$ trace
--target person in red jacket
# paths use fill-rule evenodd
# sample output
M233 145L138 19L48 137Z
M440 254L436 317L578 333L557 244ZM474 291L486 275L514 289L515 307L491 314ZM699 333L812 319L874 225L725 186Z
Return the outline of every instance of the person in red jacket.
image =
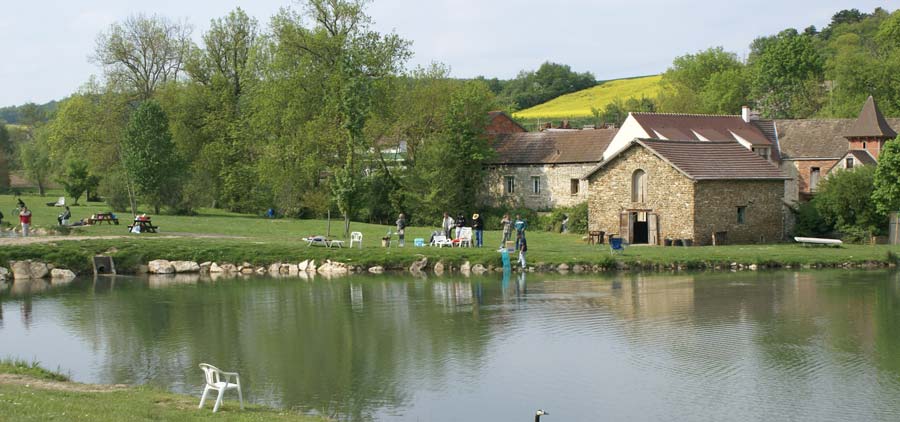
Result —
M19 217L22 228L23 237L27 237L29 228L31 224L31 218L32 214L27 207L22 207L22 208L19 214Z

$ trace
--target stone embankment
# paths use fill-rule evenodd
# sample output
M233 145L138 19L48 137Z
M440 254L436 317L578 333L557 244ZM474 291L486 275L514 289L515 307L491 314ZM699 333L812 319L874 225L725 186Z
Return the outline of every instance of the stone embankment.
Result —
M5 281L11 278L15 280L38 279L42 279L49 278L55 282L59 281L63 282L70 281L77 276L73 271L67 269L57 268L53 265L42 262L29 260L23 261L9 261L10 269L0 266L0 281Z

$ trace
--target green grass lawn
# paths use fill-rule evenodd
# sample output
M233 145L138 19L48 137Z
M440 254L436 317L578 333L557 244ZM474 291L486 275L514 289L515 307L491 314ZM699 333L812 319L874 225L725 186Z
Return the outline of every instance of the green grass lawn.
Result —
M306 235L326 234L328 222L320 220L275 219L204 209L196 216L153 216L153 222L161 228L160 234L128 234L126 228L131 215L119 215L122 221L119 226L105 224L80 228L74 231L77 235L100 236L116 235L125 237L0 246L0 265L12 259L40 259L81 272L90 270L90 256L97 253L112 253L120 269L132 269L153 259L179 259L238 263L246 261L258 265L280 262L297 262L307 259L333 259L361 266L383 265L396 268L405 267L421 256L428 256L432 263L441 260L455 264L465 262L500 265L500 254L496 252L502 235L499 230L485 231L485 248L414 248L412 240L417 237L427 239L436 227L408 227L406 248L382 248L380 239L393 227L353 222L350 229L364 234L363 249L309 247L300 239ZM847 245L841 248L816 248L790 244L712 246L691 248L636 246L628 248L624 254L613 257L606 245L587 245L581 235L529 231L528 263L562 264L586 264L613 267L617 261L639 266L680 265L691 268L702 268L734 262L746 264L818 264L831 265L844 263L893 262L900 247L881 245L877 246ZM58 195L44 197L30 196L22 197L33 209L35 226L54 226L59 208L42 205ZM100 211L109 211L104 204L91 204L71 208L75 219ZM15 197L0 194L0 209L12 211L15 206ZM333 219L331 230L333 237L339 237L343 222Z
M213 420L220 421L319 421L324 419L303 415L294 411L273 409L255 405L245 405L245 409L241 411L235 397L228 395L218 413L211 413L212 403L208 400L206 409L198 409L199 398L171 393L150 387L98 386L74 383L59 379L61 375L41 368L37 365L7 360L0 362L0 421L124 421L128 420L197 421ZM4 377L6 373L16 377Z

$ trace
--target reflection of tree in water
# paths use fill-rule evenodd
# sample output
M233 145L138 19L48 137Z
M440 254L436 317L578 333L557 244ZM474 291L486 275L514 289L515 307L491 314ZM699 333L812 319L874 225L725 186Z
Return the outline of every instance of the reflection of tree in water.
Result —
M197 363L209 362L227 370L239 370L253 399L353 419L366 419L375 409L406 406L415 387L427 381L429 386L440 383L449 370L471 370L476 377L478 362L490 337L488 324L477 317L479 283L446 280L436 281L411 280L402 282L370 278L307 282L271 279L224 281L151 290L144 283L118 283L114 289L90 298L68 297L64 302L73 317L66 323L105 354L102 380L110 383L149 383L187 392L197 392L200 375Z

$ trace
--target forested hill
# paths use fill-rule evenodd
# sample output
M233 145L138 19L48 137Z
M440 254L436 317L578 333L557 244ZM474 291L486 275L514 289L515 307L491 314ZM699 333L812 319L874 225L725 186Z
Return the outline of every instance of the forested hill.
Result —
M39 104L29 103L18 106L12 106L0 107L0 120L10 124L26 124L31 125L37 122L46 122L58 106L59 102L54 100L47 103L38 105Z

